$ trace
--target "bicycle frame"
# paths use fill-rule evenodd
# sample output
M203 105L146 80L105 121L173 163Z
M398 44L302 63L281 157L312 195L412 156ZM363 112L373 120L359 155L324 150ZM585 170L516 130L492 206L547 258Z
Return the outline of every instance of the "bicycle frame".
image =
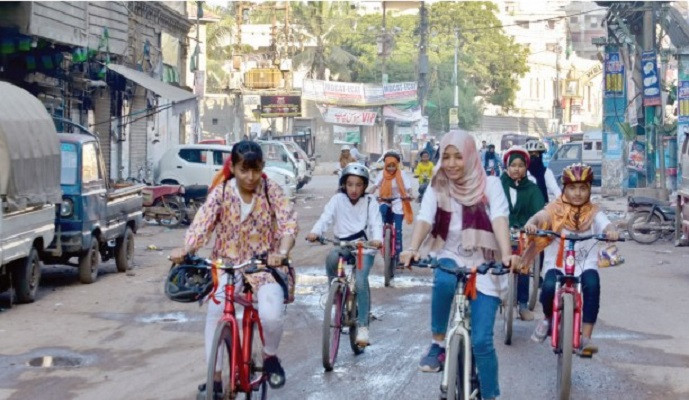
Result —
M225 301L223 315L219 322L226 322L230 325L232 332L232 345L239 344L239 351L233 351L230 363L230 371L234 375L230 377L230 387L241 392L251 392L254 388L259 386L266 378L262 373L254 382L250 381L252 354L253 327L255 323L258 327L261 343L263 343L263 331L258 312L253 306L253 297L250 291L243 295L235 295L235 282L234 271L230 270L228 272L228 282L225 286L224 290L225 294ZM240 341L239 330L236 318L235 301L244 307L242 325L243 341Z
M393 223L389 223L385 222L383 228L383 236L385 235L385 231L389 229L391 231L390 250L389 248L391 258L395 256L396 254L396 230L394 225L394 221ZM383 252L387 251L383 246L382 250Z
M556 285L555 295L553 301L553 312L551 328L551 345L557 352L557 344L559 340L559 326L561 318L561 309L562 307L561 300L563 293L568 293L572 295L574 299L573 334L573 348L579 348L580 344L580 333L582 316L583 302L579 278L574 276L575 270L575 256L574 241L567 240L564 261L565 275L559 276Z

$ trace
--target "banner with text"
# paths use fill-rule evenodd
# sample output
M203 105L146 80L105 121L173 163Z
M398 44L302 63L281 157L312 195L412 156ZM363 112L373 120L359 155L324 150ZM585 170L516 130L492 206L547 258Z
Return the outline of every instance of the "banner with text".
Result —
M407 82L391 83L383 85L356 83L326 81L309 79L305 79L302 88L302 95L304 99L325 103L340 105L367 106L372 106L390 104L399 104L417 100L417 82Z
M378 112L364 109L337 107L325 105L317 105L324 121L324 122L328 123L346 125L373 126L376 121L377 113Z

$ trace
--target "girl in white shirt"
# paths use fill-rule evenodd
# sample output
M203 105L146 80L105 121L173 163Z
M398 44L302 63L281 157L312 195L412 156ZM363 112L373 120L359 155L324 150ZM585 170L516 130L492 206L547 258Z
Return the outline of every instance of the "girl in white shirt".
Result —
M369 182L369 173L366 167L358 163L351 163L344 168L339 181L340 185L340 192L333 196L326 205L321 216L307 236L307 240L313 242L329 230L330 225L334 222L333 233L337 239L345 241L360 240L369 241L372 246L380 247L382 243L382 221L378 208L377 202L373 196L364 193ZM369 344L368 321L370 306L370 295L368 278L370 270L373 264L376 250L364 250L363 265L361 270L356 270L356 283L358 314L357 321L358 325L356 343L362 347ZM326 270L329 283L335 278L340 255L340 248L333 248L326 258Z
M500 260L506 265L510 265L512 260L508 221L509 207L499 179L495 177L487 177L482 165L472 137L463 131L451 131L442 138L440 145L440 160L435 169L431 183L424 196L419 215L412 234L411 247L401 254L401 261L407 265L412 258L418 260L420 243L431 233L432 251L440 264L450 268L458 266L476 266L490 259ZM493 345L493 328L501 294L507 286L507 277L487 274L478 276L476 281L477 295L471 302L472 345L480 380L481 392L483 399L492 399L499 396L497 355ZM432 344L427 354L421 359L420 370L427 372L436 372L441 370L445 355L444 342L452 302L457 283L456 277L439 269L435 269L431 306L431 322Z
M529 140L524 147L529 152L530 160L528 168L528 179L537 184L546 202L547 203L561 196L562 192L552 171L543 164L542 156L546 151L545 145L540 140Z

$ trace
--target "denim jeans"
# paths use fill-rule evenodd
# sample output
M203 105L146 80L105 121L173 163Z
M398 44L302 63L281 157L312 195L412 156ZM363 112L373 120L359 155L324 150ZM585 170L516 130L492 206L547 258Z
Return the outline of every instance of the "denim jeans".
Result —
M600 303L600 278L597 270L593 269L587 269L580 276L581 287L583 300L583 315L582 319L584 323L589 323L593 324L596 322ZM557 269L550 269L546 274L542 285L542 289L540 299L543 309L545 317L549 319L552 317L553 309L553 301L555 294L555 288L558 275L563 275L563 272Z
M396 214L392 211L392 207L387 204L380 204L380 212L382 217L383 223L394 223L396 239L395 244L396 255L398 256L402 251L402 226L404 215L402 214Z
M498 371L498 364L497 355L493 343L493 328L497 311L500 301L499 297L489 296L478 291L477 298L471 301L471 335L472 347L480 381L482 398L493 398L499 396ZM446 334L451 305L457 284L456 277L438 268L434 272L434 280L431 303L431 329L433 334ZM437 262L447 268L457 267L453 259L441 258Z
M358 314L357 321L359 326L368 326L368 320L370 308L370 291L368 277L374 261L375 254L363 254L363 264L361 270L356 269L356 282L357 300ZM328 255L326 259L326 272L328 276L328 282L330 283L337 273L337 268L340 255L340 249L335 247Z
M518 304L522 305L526 305L528 303L529 295L529 287L530 279L529 275L519 273L517 280L517 300Z

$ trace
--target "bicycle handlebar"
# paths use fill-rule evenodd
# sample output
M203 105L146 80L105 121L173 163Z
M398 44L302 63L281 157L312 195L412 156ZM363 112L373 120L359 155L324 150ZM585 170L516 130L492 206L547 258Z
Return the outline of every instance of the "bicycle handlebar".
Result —
M567 234L569 235L564 235L564 239L570 241L576 242L577 241L583 241L591 239L602 241L613 241L612 239L607 238L605 234L593 234L585 235L571 234ZM548 236L561 237L561 234L551 230L538 230L535 234L536 236L543 237ZM621 237L614 241L623 242L626 240Z
M455 268L449 268L441 265L435 260L420 260L418 261L412 261L409 266L413 266L421 268L438 268L448 273L458 276L468 275L474 273L482 274L482 275L486 274L489 270L493 269L492 274L495 275L503 275L509 273L510 269L505 267L502 263L493 261L483 263L478 266L472 267L458 266Z
M185 264L203 265L209 269L214 267L223 270L240 270L248 267L252 267L257 270L269 268L275 268L268 265L267 260L267 254L261 256L253 257L242 263L230 265L227 265L223 263L215 263L211 258L205 258L194 255L186 254L184 261ZM283 260L283 266L289 266L288 260Z
M395 197L377 197L377 201L387 203L391 203L396 200L413 200L413 198L412 196L402 197L397 196Z
M371 245L371 241L362 241L360 240L346 241L331 239L321 236L315 240L323 244L330 243L337 246L354 250L358 248L359 244L361 244L363 248L376 250L380 247L378 247Z

